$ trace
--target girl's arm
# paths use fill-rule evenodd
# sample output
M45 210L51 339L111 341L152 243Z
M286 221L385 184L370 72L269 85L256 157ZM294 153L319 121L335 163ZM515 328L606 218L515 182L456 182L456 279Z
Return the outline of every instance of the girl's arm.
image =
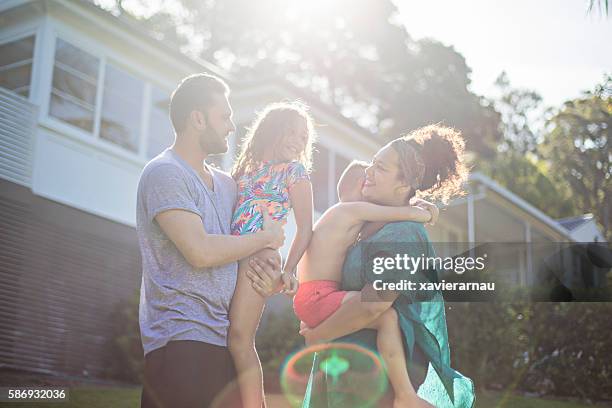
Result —
M307 248L312 236L313 220L313 195L311 182L307 179L302 179L294 184L289 191L290 198L297 227L296 234L293 240L283 268L283 273L292 273L296 267L303 254Z
M341 210L358 221L367 222L382 222L405 221L414 221L423 223L428 222L435 221L435 205L431 204L430 209L431 207L432 211L413 206L383 206L367 202L348 202L339 204Z
M305 338L307 345L322 342L327 342L362 329L392 306L394 300L399 296L399 292L391 291L382 292L374 290L370 283L361 290L360 294L351 297L341 304L340 308L315 328L303 328L300 332ZM367 300L363 302L362 298Z

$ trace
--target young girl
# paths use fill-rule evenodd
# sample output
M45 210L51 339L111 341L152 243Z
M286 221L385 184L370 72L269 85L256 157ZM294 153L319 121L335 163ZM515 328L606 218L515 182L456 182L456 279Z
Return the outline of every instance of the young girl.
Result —
M308 174L311 166L312 146L314 134L312 119L303 105L295 103L276 103L267 106L255 120L244 140L240 154L232 171L232 175L238 184L238 197L230 231L236 236L261 230L263 219L260 210L260 206L274 219L286 222L289 210L293 208L297 229L281 274L285 294L294 295L297 289L295 269L311 238L313 213L312 202L312 188ZM249 268L249 259L275 259L280 265L280 255L277 250L265 249L239 263L238 279L230 310L229 349L232 355L238 375L238 382L244 407L261 408L264 400L262 368L255 347L255 335L266 300L255 291L246 273Z

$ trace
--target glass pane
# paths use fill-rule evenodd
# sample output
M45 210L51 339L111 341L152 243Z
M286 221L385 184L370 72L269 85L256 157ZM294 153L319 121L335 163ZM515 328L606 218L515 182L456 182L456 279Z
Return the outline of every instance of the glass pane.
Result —
M150 116L148 141L147 144L147 157L151 158L157 155L172 144L174 137L173 130L169 116L169 93L154 87L152 90L152 103Z
M59 62L83 74L87 77L95 82L97 82L99 59L70 44L63 40L58 38L57 40L56 47L55 61Z
M89 132L93 132L93 125L94 113L92 109L88 109L83 105L67 99L52 92L49 114L55 117Z
M105 74L104 89L105 93L111 93L116 94L122 98L127 100L135 104L142 104L143 85L143 81L131 75L124 71L114 67L111 65L107 65Z
M171 127L169 118L165 115L156 114L152 113L150 118L149 131L149 138L147 148L147 157L151 158L156 156L173 143L174 137L173 129Z
M29 91L34 44L34 36L30 36L16 41L0 45L0 86L18 93L27 98L29 95Z
M313 170L311 175L311 179L313 186L313 197L315 209L322 213L329 207L329 197L328 190L329 182L328 178L329 160L329 151L324 147L320 145L316 145L313 160Z
M75 98L77 103L80 102L92 110L95 105L96 97L96 86L57 66L54 67L53 80L53 89L57 90L73 98Z
M28 98L31 73L31 64L24 65L5 70L0 70L0 87L15 91Z
M67 122L89 132L93 132L94 111L96 102L97 80L99 60L82 50L58 38L56 43L55 58L55 64L53 72L52 93L49 110L50 115Z
M143 92L144 85L142 81L110 65L107 65L105 78L100 129L100 137L137 153L140 132Z
M32 59L34 46L34 36L30 36L19 40L0 45L0 67Z

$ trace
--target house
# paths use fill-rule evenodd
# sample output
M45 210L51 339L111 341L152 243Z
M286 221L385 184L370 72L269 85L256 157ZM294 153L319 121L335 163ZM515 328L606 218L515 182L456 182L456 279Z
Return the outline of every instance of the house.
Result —
M578 216L565 218L557 220L558 223L569 231L572 237L579 242L606 242L605 237L597 225L596 221L592 213Z
M381 145L374 137L326 105L312 101L300 89L280 80L263 80L256 83L241 83L211 63L191 59L134 26L129 19L117 18L87 1L49 0L10 0L0 3L0 368L15 368L39 372L104 376L110 356L109 343L112 338L112 315L117 304L137 296L141 281L140 256L134 227L137 181L144 165L173 141L167 109L170 92L182 77L195 72L209 71L226 79L233 91L230 97L238 130L232 137L230 152L211 160L220 167L229 168L245 126L266 103L283 99L306 99L319 126L313 176L315 207L319 214L336 201L335 185L342 170L353 159L368 160ZM471 194L452 203L443 213L439 224L431 229L432 241L574 241L573 233L481 174L472 176ZM530 280L527 266L515 278L522 283ZM296 226L290 221L287 233L289 237ZM481 223L479 218L495 221Z

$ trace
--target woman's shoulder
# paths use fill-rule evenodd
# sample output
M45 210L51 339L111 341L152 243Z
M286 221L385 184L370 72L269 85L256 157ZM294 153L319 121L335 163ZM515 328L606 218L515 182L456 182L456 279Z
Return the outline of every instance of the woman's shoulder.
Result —
M385 239L390 238L394 241L408 241L412 242L419 241L427 241L429 240L427 232L423 224L418 222L408 221L400 221L388 223L380 230L378 235L380 235L379 239Z

